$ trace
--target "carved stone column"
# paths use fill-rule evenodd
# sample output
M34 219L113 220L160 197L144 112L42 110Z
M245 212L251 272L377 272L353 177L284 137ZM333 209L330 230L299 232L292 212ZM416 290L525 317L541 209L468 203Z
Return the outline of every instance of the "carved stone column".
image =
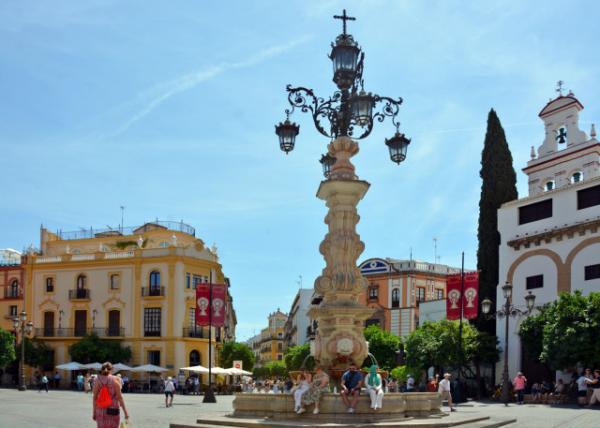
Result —
M339 137L328 145L329 153L336 158L329 179L322 181L317 194L318 198L325 200L329 210L324 222L328 225L328 232L319 247L327 265L315 282L315 291L323 297L321 304L310 309L309 316L318 321L318 327L312 350L316 360L325 367L331 369L340 369L347 366L349 360L361 365L368 352L363 332L364 321L373 313L372 309L358 302L359 295L365 289L367 282L356 265L358 258L364 249L364 244L355 230L359 219L356 207L369 188L369 183L358 179L354 173L354 167L349 159L358 152L358 144L348 137Z

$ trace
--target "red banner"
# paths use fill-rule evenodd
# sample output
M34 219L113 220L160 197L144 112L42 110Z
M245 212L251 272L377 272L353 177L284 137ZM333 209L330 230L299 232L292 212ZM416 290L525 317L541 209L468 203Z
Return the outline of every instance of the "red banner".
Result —
M226 299L226 285L220 284L209 284L203 283L196 286L196 324L200 326L206 326L210 325L218 327L223 326L225 321ZM212 314L210 309L211 287L212 289Z
M465 272L464 277L464 293L461 292L462 287L461 280L461 274L448 275L446 284L447 300L447 320L453 320L460 319L462 310L463 318L470 319L476 318L478 314L478 272Z
M478 271L465 273L464 284L464 294L463 305L464 303L463 313L465 318L470 319L477 318L478 314L478 285L479 281L478 276L478 272Z
M455 320L460 318L461 310L460 306L461 302L461 274L456 274L448 275L446 279L446 293L447 297L446 306L447 315L446 316L448 320Z

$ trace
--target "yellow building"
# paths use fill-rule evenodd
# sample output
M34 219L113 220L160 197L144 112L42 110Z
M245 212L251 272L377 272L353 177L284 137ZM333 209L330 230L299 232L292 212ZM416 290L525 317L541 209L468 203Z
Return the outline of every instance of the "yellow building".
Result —
M23 288L24 278L24 273L21 264L20 257L16 258L8 258L0 257L0 328L9 331L14 331L13 320L24 308Z
M258 365L262 365L270 361L283 360L284 347L284 329L288 316L282 312L278 308L276 312L270 314L268 318L269 326L261 330L260 339L255 346L256 346L260 349Z
M215 249L207 249L201 240L195 237L195 229L183 223L155 221L136 228L97 231L91 230L51 233L42 227L40 254L25 256L26 308L35 326L35 335L54 349L56 364L71 361L67 348L86 334L95 333L103 339L118 340L133 350L130 365L155 364L169 369L169 374L174 375L180 367L199 364L208 365L208 328L194 327L195 288L198 283L208 282L229 284L222 271ZM228 286L226 327L213 329L213 365L217 360L217 354L223 341L235 339L235 314Z

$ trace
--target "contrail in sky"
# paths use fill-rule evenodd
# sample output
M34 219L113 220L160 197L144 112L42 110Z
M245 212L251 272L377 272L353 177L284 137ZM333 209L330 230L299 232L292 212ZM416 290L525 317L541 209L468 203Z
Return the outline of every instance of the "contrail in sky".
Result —
M107 137L114 137L124 133L134 124L159 107L162 103L175 95L182 93L191 89L202 83L214 78L230 70L238 69L252 66L279 55L309 40L312 36L304 36L281 45L277 45L261 50L248 58L240 62L230 63L226 62L205 68L201 70L185 74L166 82L156 85L151 92L156 92L156 88L160 88L160 92L147 101L143 107L127 120L117 129Z

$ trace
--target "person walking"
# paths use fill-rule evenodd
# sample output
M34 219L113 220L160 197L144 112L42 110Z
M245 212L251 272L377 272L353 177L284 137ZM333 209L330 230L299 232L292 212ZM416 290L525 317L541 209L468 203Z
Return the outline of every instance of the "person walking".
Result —
M456 410L453 406L452 400L450 380L451 374L445 372L444 377L439 383L438 387L438 391L441 395L441 401L447 400L451 412L456 411Z
M381 377L377 372L377 366L373 364L370 368L370 371L365 380L365 385L366 389L369 394L371 400L371 404L370 408L374 410L381 409L382 407L382 402L384 394L383 387L383 383Z
M357 403L358 403L361 386L363 379L362 374L357 370L357 366L355 363L351 363L347 371L342 375L341 390L341 396L342 400L347 407L348 413L354 413Z
M167 408L172 406L173 401L174 393L176 389L172 377L169 376L165 382L164 386L165 400L165 404Z
M91 390L91 377L89 373L87 371L84 378L84 383L83 387L86 394L90 392Z
M125 405L121 391L120 385L112 374L112 364L106 361L102 366L100 373L97 377L93 385L93 411L92 418L96 423L98 428L119 428L120 422L120 406L123 410L125 419L129 420L129 415Z
M77 387L78 391L83 391L84 377L82 373L79 373L77 377Z
M591 369L586 369L576 381L578 392L578 406L582 407L587 404L587 394L588 384L592 384L593 380L591 377Z
M590 407L596 403L598 401L600 401L600 370L596 369L594 371L594 377L591 382L590 385L592 389L592 393L591 397L589 401L588 407Z
M329 376L323 371L321 366L315 366L315 374L312 378L312 382L308 390L303 393L301 400L301 408L298 412L299 414L304 412L307 405L314 404L313 414L319 414L320 410L319 411L320 400L323 393L329 391Z
M61 377L58 371L57 370L53 376L54 385L54 389L58 389L60 387L60 383Z
M48 394L49 390L49 380L45 373L42 373L40 377L40 380L38 384L38 392L41 392L43 388Z
M523 373L519 371L516 376L513 380L513 388L514 390L517 394L517 404L524 404L524 393L527 381L527 380L523 374Z

